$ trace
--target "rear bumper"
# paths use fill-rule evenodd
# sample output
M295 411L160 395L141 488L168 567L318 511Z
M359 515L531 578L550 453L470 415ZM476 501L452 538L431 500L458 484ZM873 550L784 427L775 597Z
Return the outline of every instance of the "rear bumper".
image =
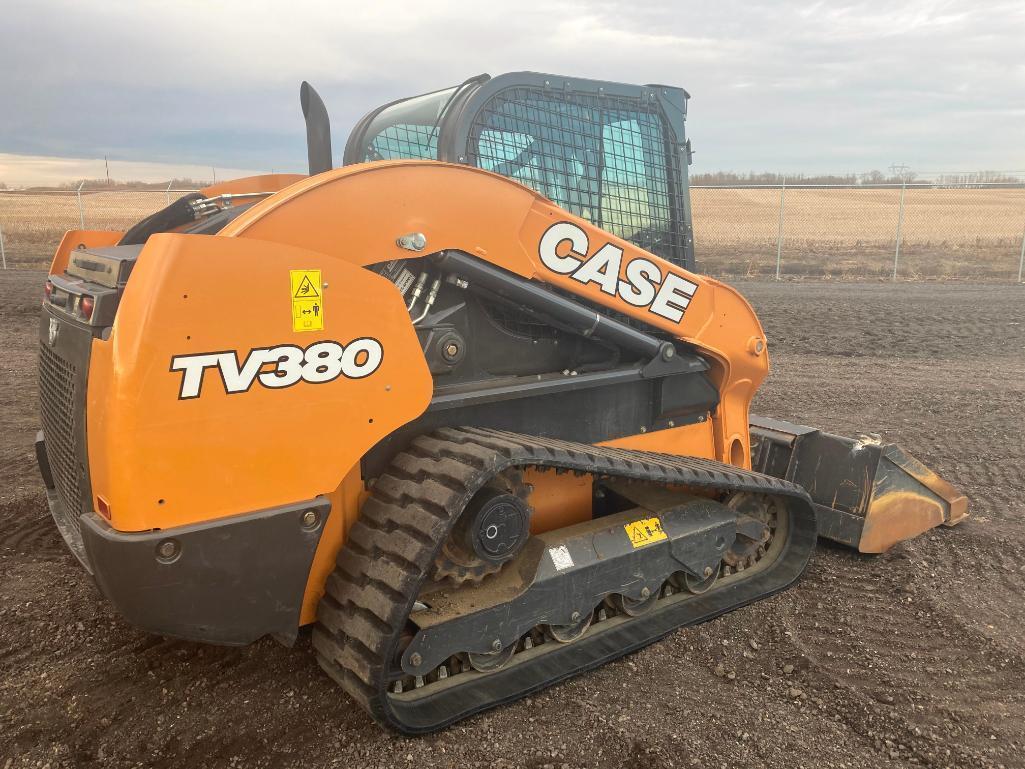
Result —
M101 591L130 623L152 633L208 643L243 646L269 634L289 645L297 635L303 598L313 558L330 511L330 503L324 497L186 526L136 533L118 532L96 513L80 515L77 528L61 524L68 519L52 486L42 434L37 439L37 451L51 513L67 544L93 576Z

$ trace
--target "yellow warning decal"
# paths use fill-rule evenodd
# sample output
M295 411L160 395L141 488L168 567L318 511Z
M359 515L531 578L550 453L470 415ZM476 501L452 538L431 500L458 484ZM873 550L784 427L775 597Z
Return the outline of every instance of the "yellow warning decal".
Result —
M642 547L655 542L667 539L667 535L662 528L660 520L656 517L635 521L625 525L624 528L634 548Z
M293 322L293 331L318 331L324 329L324 305L322 291L321 270L290 270L290 277L292 318Z

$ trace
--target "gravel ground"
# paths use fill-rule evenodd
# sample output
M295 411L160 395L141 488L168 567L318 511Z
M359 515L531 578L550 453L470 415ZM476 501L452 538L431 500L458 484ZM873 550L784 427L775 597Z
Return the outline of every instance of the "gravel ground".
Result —
M1025 766L1025 508L1020 495L1025 485L1025 288L1018 286L820 283L740 283L764 321L775 370L756 401L756 412L848 433L875 432L902 444L968 493L973 517L957 528L937 530L880 556L863 556L822 542L802 582L786 593L671 637L604 668L431 736L407 740L381 731L318 670L306 632L293 650L267 640L243 649L217 648L149 636L126 624L113 612L63 545L49 519L30 448L36 427L35 338L42 273L11 270L0 278L0 769L28 766L449 767L740 767Z

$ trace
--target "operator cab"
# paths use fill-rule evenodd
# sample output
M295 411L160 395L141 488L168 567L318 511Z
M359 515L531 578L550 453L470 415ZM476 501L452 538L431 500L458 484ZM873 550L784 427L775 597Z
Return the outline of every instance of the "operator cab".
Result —
M402 159L430 159L470 165L512 178L544 195L564 209L675 264L694 270L694 262L687 171L690 154L684 131L688 94L683 89L665 86L639 86L522 72L493 77L481 74L457 86L393 102L373 110L358 122L346 143L343 164Z

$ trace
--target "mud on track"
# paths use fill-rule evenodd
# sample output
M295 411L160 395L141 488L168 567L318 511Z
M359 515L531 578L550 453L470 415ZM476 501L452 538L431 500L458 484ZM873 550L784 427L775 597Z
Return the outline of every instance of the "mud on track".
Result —
M217 648L147 636L115 616L61 542L48 518L30 447L36 427L34 365L40 272L0 272L0 757L0 769L24 766L457 766L742 767L1025 766L1025 446L1025 286L739 283L763 318L775 370L756 403L756 411L848 433L877 432L900 442L968 492L973 517L957 529L942 529L874 558L822 544L802 583L784 594L687 631L587 675L432 736L410 740L382 733L319 672L305 634L291 651L268 640L244 649Z

